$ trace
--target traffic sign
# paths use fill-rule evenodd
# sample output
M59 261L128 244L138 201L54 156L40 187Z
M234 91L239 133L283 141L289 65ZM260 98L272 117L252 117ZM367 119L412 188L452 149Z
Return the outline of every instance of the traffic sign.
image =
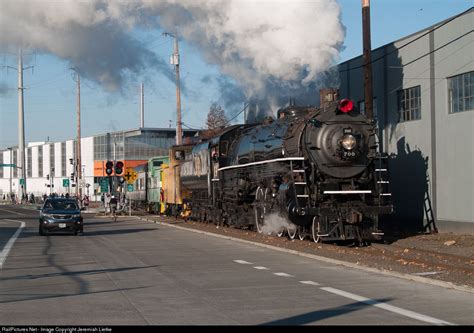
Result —
M127 168L123 176L126 180L128 184L132 184L136 180L138 176L134 169L130 168Z
M109 183L107 179L102 179L100 182L101 192L108 192L109 188L108 183Z
M133 192L134 191L134 187L133 184L128 184L127 187L127 191L129 192Z
M70 183L68 178L64 179L63 180L63 187L69 187Z
M0 167L16 167L16 165L14 164L6 164L0 163Z
M19 184L21 185L25 185L25 179L21 178L19 180Z

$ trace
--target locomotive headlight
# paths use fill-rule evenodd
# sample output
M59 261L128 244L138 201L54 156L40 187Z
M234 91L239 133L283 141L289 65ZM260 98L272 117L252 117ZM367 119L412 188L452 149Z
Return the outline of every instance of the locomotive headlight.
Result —
M355 137L351 134L347 134L343 136L341 142L342 147L347 150L353 150L356 145L357 141Z

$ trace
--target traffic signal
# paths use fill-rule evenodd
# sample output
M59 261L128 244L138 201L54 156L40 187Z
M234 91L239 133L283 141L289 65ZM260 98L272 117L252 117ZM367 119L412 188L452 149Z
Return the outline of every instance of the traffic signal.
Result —
M71 181L74 181L74 175L76 174L72 173L71 172L70 177Z
M117 161L115 164L115 175L119 175L123 173L123 171L124 163L121 161Z
M47 179L48 181L50 179L50 175L48 173L46 177Z
M106 164L106 173L107 175L111 175L113 172L113 162L111 161L107 161Z

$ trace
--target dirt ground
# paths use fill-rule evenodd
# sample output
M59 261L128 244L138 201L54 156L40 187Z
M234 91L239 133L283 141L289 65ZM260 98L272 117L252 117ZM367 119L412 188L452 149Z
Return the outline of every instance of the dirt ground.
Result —
M189 228L195 229L266 244L353 263L382 270L410 274L443 281L474 290L474 235L461 235L446 233L407 235L400 235L391 238L388 244L382 242L363 247L357 247L352 244L342 244L315 243L307 238L302 241L298 239L291 240L286 236L279 237L272 235L259 234L253 231L244 230L227 227L221 227L211 224L148 215L147 217Z

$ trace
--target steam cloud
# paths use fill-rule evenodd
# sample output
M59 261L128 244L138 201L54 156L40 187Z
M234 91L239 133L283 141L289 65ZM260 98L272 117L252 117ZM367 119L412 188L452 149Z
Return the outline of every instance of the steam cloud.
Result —
M270 234L274 235L278 234L280 232L289 228L294 228L294 227L290 221L284 217L283 217L276 213L272 213L265 217L264 223L262 227L262 233L270 235Z
M207 1L201 0L121 1L89 0L84 2L75 0L51 1L32 0L26 1L17 0L13 1L2 1L0 13L0 47L2 51L14 52L20 47L32 49L42 53L54 54L78 69L82 76L99 83L108 91L118 91L130 76L154 69L173 80L172 72L168 63L157 57L147 44L134 37L136 29L161 29L174 32L198 48L206 61L219 67L221 73L232 78L237 90L241 90L247 98L266 99L269 105L279 104L281 97L317 94L312 88L317 80L318 75L334 64L342 45L345 32L340 22L340 8L335 0L245 0ZM228 89L223 92L230 99L243 96Z

